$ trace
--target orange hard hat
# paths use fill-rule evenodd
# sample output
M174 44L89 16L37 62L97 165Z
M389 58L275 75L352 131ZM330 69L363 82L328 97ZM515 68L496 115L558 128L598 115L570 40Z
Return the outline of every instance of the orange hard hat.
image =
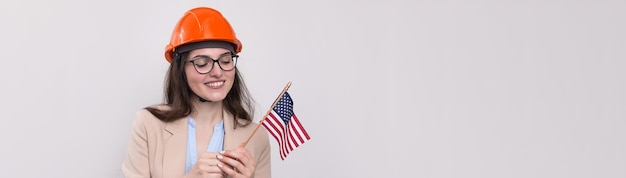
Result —
M181 46L187 44L204 41L222 41L231 43L233 45L235 54L241 52L242 46L241 42L237 39L234 31L227 20L222 15L220 12L214 9L206 7L198 7L187 11L174 28L169 44L166 45L165 50L165 57L168 62L172 62L172 56L176 49Z

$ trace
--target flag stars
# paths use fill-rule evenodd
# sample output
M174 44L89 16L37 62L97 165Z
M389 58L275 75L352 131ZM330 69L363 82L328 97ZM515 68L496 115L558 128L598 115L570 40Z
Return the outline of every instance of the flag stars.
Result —
M285 124L286 124L289 122L289 118L291 118L293 114L293 102L291 98L288 93L285 93L281 98L274 108L274 111L278 114Z

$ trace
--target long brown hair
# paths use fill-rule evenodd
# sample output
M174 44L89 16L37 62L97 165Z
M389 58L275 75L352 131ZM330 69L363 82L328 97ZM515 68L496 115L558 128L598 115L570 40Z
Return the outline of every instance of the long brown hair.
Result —
M191 114L192 110L192 105L190 99L195 95L187 83L186 75L184 71L184 62L190 52L185 52L174 58L169 68L165 79L164 88L164 105L170 107L165 109L160 109L156 106L151 106L144 108L146 109L159 119L165 122L171 122L185 117ZM235 74L234 83L231 89L223 101L224 108L235 117L235 122L234 127L241 126L246 126L252 122L254 111L253 100L248 90L238 69L236 69ZM237 118L245 119L241 123Z

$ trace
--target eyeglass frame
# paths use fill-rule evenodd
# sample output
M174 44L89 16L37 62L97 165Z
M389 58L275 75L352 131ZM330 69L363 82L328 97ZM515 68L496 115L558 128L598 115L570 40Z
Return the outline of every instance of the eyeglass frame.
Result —
M195 70L200 74L206 74L210 73L213 69L215 65L213 64L217 63L219 67L222 71L231 71L237 68L237 60L239 56L240 55L235 54L231 52L227 52L227 53L222 54L217 58L219 59L214 59L208 56L204 55L195 56L194 58L195 58L200 56L204 58L199 58L201 59L205 58L211 60L211 67L208 72L203 73L199 72L195 63L196 60L200 60L199 59L195 59L184 62L186 63L188 62L192 64ZM221 66L220 61L221 58L226 56L227 55L231 55L231 61L234 62L234 65L232 69L226 70Z

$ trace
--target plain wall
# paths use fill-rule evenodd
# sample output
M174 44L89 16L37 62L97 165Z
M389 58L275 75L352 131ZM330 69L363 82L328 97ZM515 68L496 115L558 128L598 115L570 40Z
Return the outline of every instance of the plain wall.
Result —
M229 20L243 43L243 51L238 65L257 103L256 122L262 117L287 82L294 82L289 91L294 99L295 111L312 138L281 162L275 141L271 139L273 177L413 177L436 178L549 178L626 177L626 1L596 0L559 1L555 0L481 1L446 0L330 1L257 1L141 0L137 1L21 0L2 0L0 4L0 48L2 59L0 67L2 121L0 125L0 177L123 177L120 170L134 113L143 107L161 102L163 81L168 65L162 54L175 24L185 11L196 6L209 6L220 10Z

